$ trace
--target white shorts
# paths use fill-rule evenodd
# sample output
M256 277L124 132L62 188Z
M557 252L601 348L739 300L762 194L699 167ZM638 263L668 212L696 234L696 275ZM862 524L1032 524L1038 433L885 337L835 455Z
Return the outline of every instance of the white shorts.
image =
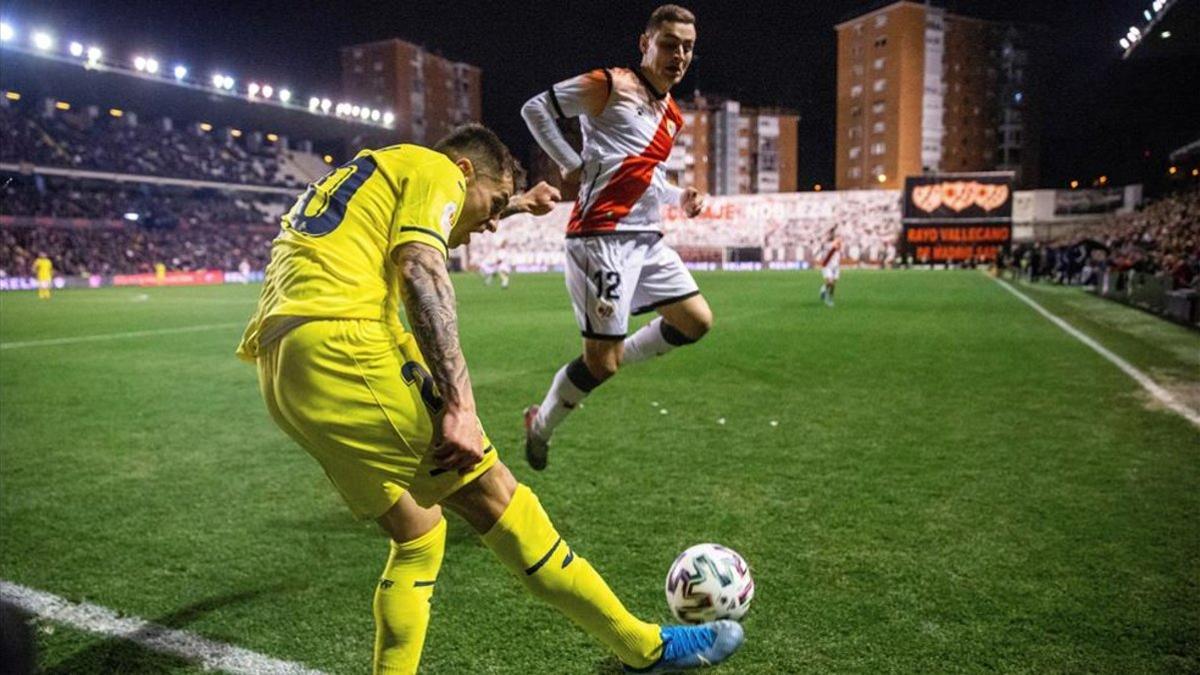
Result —
M840 272L840 267L836 266L822 267L822 274L824 279L828 282L835 282L838 280Z
M586 338L620 340L627 335L630 315L646 313L660 306L674 303L699 294L699 288L677 252L664 244L660 233L629 233L566 239L565 279L581 334Z

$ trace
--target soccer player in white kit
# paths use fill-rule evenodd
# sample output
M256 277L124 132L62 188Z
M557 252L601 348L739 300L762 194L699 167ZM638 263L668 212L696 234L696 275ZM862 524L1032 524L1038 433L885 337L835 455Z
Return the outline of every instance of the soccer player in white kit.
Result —
M842 239L836 235L836 227L830 231L828 248L826 250L822 259L822 274L824 282L819 296L829 308L834 306L834 293L840 273L840 261L843 244Z
M663 5L654 11L638 41L642 57L638 67L598 69L556 84L523 105L522 114L534 138L568 177L580 177L580 191L569 221L566 236L566 282L583 340L583 355L559 369L542 403L525 411L526 457L534 470L546 467L549 441L554 429L591 391L616 373L621 365L643 361L699 340L712 326L712 312L678 253L662 243L661 207L678 204L689 218L700 214L705 196L692 188L681 189L668 183L662 166L683 123L682 114L668 91L683 78L691 62L696 38L695 16L677 5ZM556 119L580 116L583 139L582 155L575 152L557 127ZM629 315L657 311L659 317L627 337Z

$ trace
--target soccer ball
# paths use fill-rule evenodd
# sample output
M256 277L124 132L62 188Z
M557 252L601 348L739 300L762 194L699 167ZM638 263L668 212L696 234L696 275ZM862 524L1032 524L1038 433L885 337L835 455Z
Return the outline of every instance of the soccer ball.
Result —
M671 566L665 581L665 591L668 604L675 617L684 623L702 623L722 619L740 620L748 610L755 588L748 564L736 551L717 544L707 543L692 546L679 555Z

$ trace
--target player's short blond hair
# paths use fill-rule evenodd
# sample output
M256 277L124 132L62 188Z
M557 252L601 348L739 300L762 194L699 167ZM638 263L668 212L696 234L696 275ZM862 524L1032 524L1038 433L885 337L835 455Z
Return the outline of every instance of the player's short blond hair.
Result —
M681 6L673 4L667 4L660 6L654 10L650 16L645 29L646 34L653 34L663 23L672 22L690 24L694 25L696 21L695 16L691 11Z

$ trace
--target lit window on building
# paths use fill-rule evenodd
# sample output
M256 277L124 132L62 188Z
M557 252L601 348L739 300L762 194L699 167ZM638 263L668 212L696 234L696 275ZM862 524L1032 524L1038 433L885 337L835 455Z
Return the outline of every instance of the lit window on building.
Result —
M885 58L881 57L875 59L873 63L873 68L876 70L883 70L885 63Z
M873 86L873 91L878 93L883 91L886 87L886 79L881 78L874 81Z

